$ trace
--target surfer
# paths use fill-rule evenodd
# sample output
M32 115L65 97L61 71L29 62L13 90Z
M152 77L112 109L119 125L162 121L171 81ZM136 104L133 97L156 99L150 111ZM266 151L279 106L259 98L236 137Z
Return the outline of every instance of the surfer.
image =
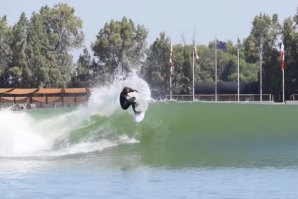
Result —
M127 110L130 106L131 104L133 109L133 110L135 114L136 114L140 113L134 109L139 105L135 102L136 98L134 97L129 97L128 93L135 92L136 92L138 91L128 87L124 87L121 92L120 95L120 104L123 110Z

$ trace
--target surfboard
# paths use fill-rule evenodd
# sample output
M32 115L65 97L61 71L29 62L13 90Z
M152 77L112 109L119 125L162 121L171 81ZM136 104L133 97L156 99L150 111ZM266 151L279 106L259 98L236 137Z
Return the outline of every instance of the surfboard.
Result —
M134 115L134 121L138 123L142 121L143 120L145 116L145 112L141 112Z
M134 121L139 123L139 122L143 121L143 120L145 116L145 111L142 106L142 101L140 100L141 98L140 94L137 92L132 92L128 93L129 98L130 97L135 97L135 99L136 97L135 102L138 103L138 106L136 106L136 111L139 113L135 113L134 116Z

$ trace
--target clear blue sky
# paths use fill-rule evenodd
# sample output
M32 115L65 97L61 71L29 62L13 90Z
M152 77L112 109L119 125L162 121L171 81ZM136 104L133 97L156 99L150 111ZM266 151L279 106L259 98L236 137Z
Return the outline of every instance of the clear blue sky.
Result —
M0 0L0 16L7 16L9 25L15 24L23 11L26 13L27 18L31 17L33 11L38 12L41 7L45 5L52 6L60 2L66 3L75 8L75 15L81 18L84 23L83 29L85 36L85 43L86 47L90 48L90 44L95 41L97 34L104 24L112 19L119 20L124 16L132 19L135 23L144 25L149 30L148 41L149 45L158 37L160 32L164 31L172 40L173 44L182 43L181 37L183 34L187 43L191 43L194 31L196 32L196 40L198 44L205 44L214 39L215 35L221 40L231 40L236 42L238 35L240 39L247 37L251 29L251 25L253 18L261 13L265 13L270 15L277 13L281 23L285 18L295 16L298 4L297 0L199 0L109 0Z

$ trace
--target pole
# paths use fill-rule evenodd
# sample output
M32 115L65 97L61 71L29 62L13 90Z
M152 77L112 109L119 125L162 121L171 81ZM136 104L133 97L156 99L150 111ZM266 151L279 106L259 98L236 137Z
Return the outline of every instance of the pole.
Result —
M215 75L214 73L215 77L215 101L217 101L217 40L215 40Z
M172 100L172 74L170 72L170 100Z
M282 82L283 96L283 103L285 103L285 91L284 78L284 69L282 69Z
M238 101L239 103L240 99L240 89L239 74L239 68L240 62L239 51L239 47L238 45L237 54L238 59L237 70L237 83L238 81L237 88L237 93L238 95L237 94Z
M193 102L195 99L195 82L194 84L195 80L194 70L195 72L194 67L194 55L195 57L194 53L195 53L193 48L193 52L192 55L193 53L192 59L193 57L192 73L193 77L192 75L192 81L193 79L192 84L192 90Z
M285 103L285 92L284 77L284 63L285 65L284 56L285 54L284 49L284 45L282 42L281 47L280 55L281 57L282 73L282 85L283 99L283 103Z
M173 68L173 51L172 44L170 44L170 56L169 65L170 63L169 67L170 65L169 69L170 71L169 70L170 78L170 100L172 100L172 82Z
M260 72L259 70L260 76L260 100L262 103L262 62L263 56L262 58L263 50L263 39L261 35L260 42L260 64L259 68Z

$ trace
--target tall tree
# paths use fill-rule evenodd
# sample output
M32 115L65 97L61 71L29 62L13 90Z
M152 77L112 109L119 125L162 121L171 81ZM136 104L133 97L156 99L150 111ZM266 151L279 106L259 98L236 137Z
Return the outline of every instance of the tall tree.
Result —
M271 17L265 14L261 14L255 17L253 21L253 26L250 34L245 41L245 58L247 62L252 63L259 63L259 53L262 52L263 58L262 66L263 84L263 92L268 93L273 93L276 97L281 89L281 71L278 62L278 53L277 46L278 36L280 35L281 27L278 21L278 16L279 15L275 14Z
M74 81L73 85L74 85L77 87L88 87L93 86L93 82L95 82L94 77L97 71L94 70L93 65L94 61L92 61L91 56L89 53L87 48L84 48L83 52L84 53L80 55L78 60L76 69L75 74Z
M177 75L177 82L179 82L179 93L184 94L190 94L192 90L192 58L193 46L191 45L185 45L184 48L182 45L180 48L182 51L181 54L182 61L182 65L178 64L176 64L177 70L177 72L180 71L179 75ZM177 46L178 50L179 48L179 46ZM177 84L178 83L174 84L177 85ZM182 46L183 48L181 49ZM177 61L179 60L174 60Z
M11 83L10 83L12 87L22 86L22 85L27 83L31 72L28 67L26 58L25 51L27 43L26 39L27 35L26 31L27 27L27 19L24 13L22 13L20 18L16 25L13 26L12 31L12 36L10 44L10 46L12 53L12 58L10 63L8 72L10 79Z
M51 8L47 6L41 8L38 14L34 13L30 21L28 29L28 48L27 52L29 59L31 70L35 79L32 78L31 85L38 84L37 86L48 87L65 87L71 79L71 74L73 66L72 59L71 50L81 47L83 42L84 36L82 30L82 21L74 15L74 9L65 4L59 4Z
M49 52L48 48L49 44L47 35L46 30L43 25L42 17L38 14L34 13L30 20L28 27L27 40L27 47L26 51L28 63L28 67L30 68L32 75L28 84L29 87L34 87L38 86L43 87L50 81L49 74L49 68L52 61L47 59L47 55Z
M9 63L10 63L12 58L12 54L10 46L10 42L12 37L12 32L11 28L7 25L7 20L5 15L4 17L0 17L0 87L8 87L9 85L9 76L7 73L7 72L9 68Z
M105 25L99 32L96 40L92 47L95 56L98 60L98 66L103 67L102 72L109 74L109 77L113 77L116 71L124 73L129 72L134 69L139 70L141 66L144 61L146 48L146 40L148 32L143 25L139 25L135 26L132 20L125 17L123 17L121 21L117 21L111 20L110 23L106 23Z
M144 77L150 85L151 89L156 97L164 97L165 94L169 93L169 76L170 74L169 69L170 47L170 40L163 31L161 34L160 32L160 37L156 39L150 47L148 53L147 57L147 61L143 68L142 69L142 73Z
M292 18L288 18L284 20L282 31L282 37L285 48L285 83L286 87L285 88L286 96L289 96L294 93L298 93L298 68L297 70L298 62L298 5L297 7L297 11L296 15Z

